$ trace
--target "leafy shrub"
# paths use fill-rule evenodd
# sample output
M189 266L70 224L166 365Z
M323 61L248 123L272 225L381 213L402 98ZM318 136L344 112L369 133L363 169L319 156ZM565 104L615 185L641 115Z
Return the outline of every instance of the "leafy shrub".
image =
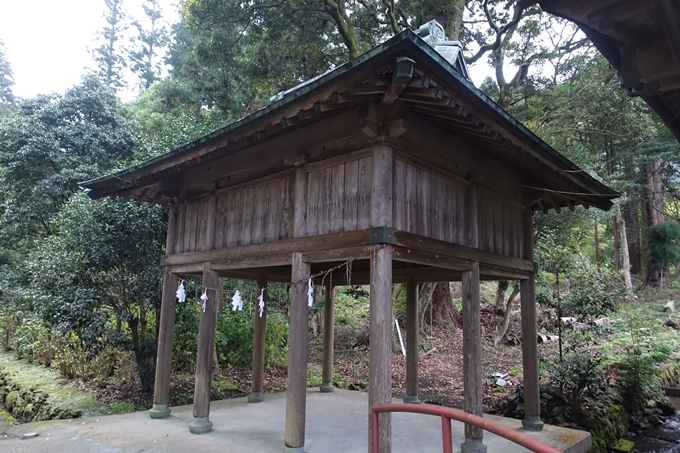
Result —
M14 341L14 347L17 357L25 359L30 362L40 364L49 367L55 358L57 352L58 336L51 334L50 330L42 320L34 315L28 315L16 329Z
M241 311L226 310L218 316L216 336L217 354L219 362L234 366L250 366L252 361L254 330L254 316L258 316L256 312L251 315L247 310ZM267 317L267 326L265 352L265 359L267 364L285 364L287 351L288 325L286 318L278 312L268 312Z
M571 408L572 415L578 415L582 413L582 406L586 396L594 393L604 384L603 373L603 358L600 354L591 350L587 346L591 339L587 333L574 331L569 337L563 359L550 366L550 379L559 386L568 398Z
M680 240L680 224L673 222L663 222L646 229L647 246L646 251L650 260L662 268L666 268L677 261L680 256L680 246L677 241Z

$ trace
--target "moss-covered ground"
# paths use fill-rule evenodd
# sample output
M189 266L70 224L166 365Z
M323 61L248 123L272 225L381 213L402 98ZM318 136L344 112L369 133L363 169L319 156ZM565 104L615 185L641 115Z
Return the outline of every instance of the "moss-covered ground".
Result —
M117 402L110 404L106 404L96 398L83 386L71 381L66 380L55 370L41 366L34 365L17 359L13 353L0 352L0 370L10 374L12 381L18 382L21 387L50 394L49 399L51 404L80 410L84 416L93 416L125 413L134 411L134 405L127 402Z

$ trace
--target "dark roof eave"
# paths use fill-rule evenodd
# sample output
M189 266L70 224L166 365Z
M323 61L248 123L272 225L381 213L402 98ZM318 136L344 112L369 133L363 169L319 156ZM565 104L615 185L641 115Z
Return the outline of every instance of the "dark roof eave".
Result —
M112 179L125 179L126 176L190 152L194 149L229 134L245 128L257 121L265 121L267 117L274 116L300 102L312 97L318 92L327 89L327 85L337 83L337 78L350 75L369 63L372 58L389 50L393 53L405 50L429 58L429 63L425 58L421 61L443 79L452 82L455 88L463 94L467 101L471 102L537 152L561 168L568 170L580 170L577 166L560 154L502 109L492 100L461 75L449 62L410 30L405 30L387 41L339 67L309 84L303 86L257 112L170 152L138 165L111 175L83 182L82 186L92 189L90 198L99 198L106 196L96 187ZM594 205L607 211L612 205L610 199L620 195L586 173L574 173L574 177L594 193L600 194L603 198L601 202Z

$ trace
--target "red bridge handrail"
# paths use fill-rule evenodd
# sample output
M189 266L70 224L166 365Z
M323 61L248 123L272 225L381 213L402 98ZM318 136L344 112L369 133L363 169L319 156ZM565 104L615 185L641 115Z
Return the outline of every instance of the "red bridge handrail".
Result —
M379 426L378 419L380 413L393 412L405 412L425 414L440 416L442 420L442 429L444 453L452 453L453 449L452 445L451 424L452 419L472 425L500 436L536 453L562 453L562 452L531 437L497 423L463 411L446 407L424 404L381 404L371 407L372 427L372 453L379 453Z

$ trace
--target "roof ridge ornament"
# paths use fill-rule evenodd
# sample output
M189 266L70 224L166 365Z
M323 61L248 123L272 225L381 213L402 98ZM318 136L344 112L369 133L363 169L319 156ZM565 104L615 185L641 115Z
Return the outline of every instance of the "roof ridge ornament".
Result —
M458 41L449 40L445 35L445 29L437 20L431 20L419 28L415 33L438 52L442 56L460 73L469 81L471 81L466 62L462 53L462 44Z

